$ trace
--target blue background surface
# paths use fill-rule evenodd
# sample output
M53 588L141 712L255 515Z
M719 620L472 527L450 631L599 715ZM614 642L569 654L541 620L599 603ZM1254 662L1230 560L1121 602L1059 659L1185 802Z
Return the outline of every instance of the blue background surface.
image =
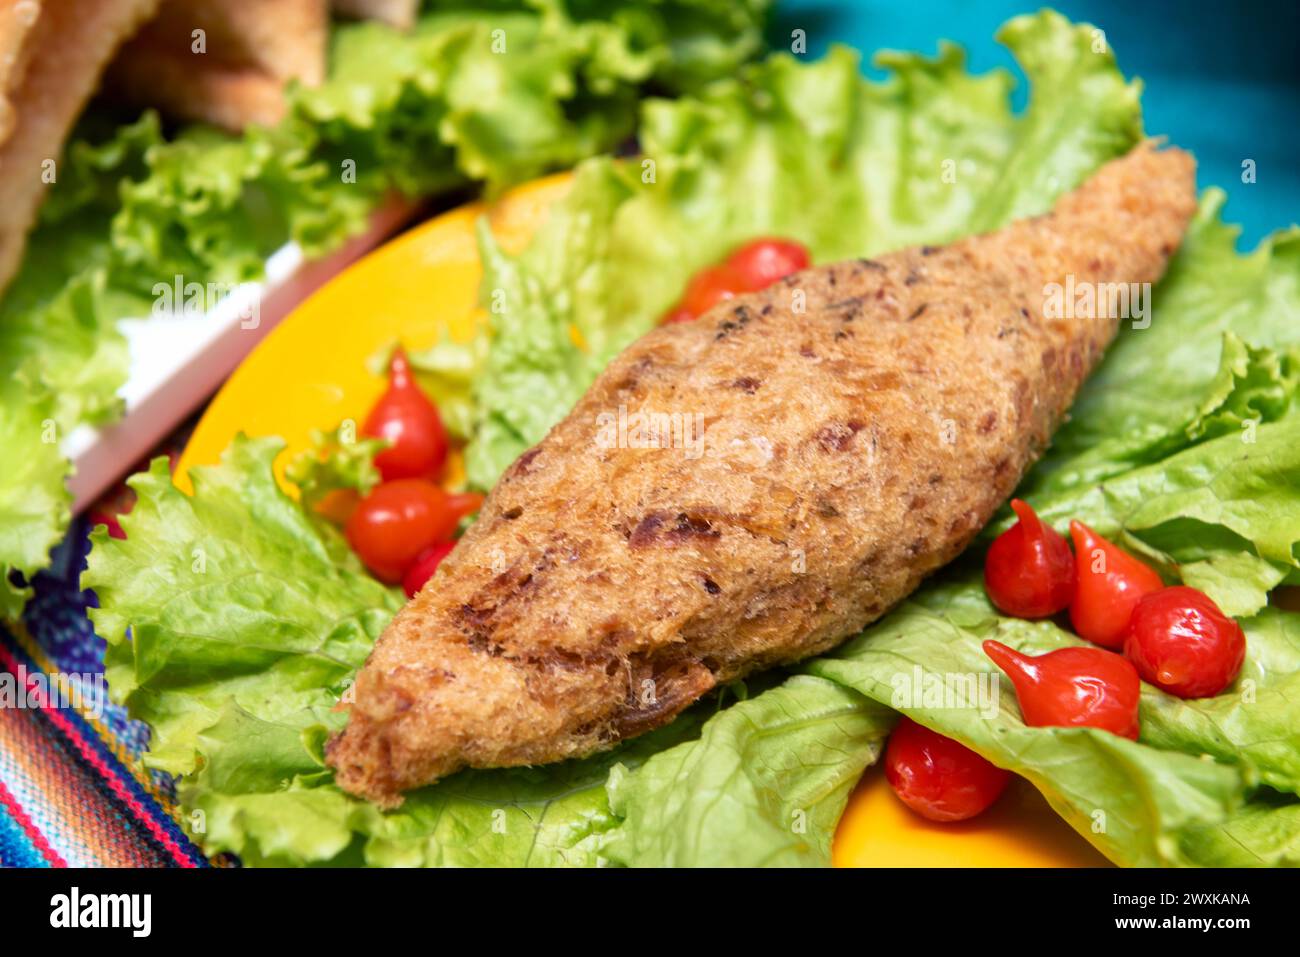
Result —
M1145 2L1138 0L1062 0L1051 5L1073 20L1090 22L1103 29L1125 75L1143 79L1144 128L1196 153L1200 188L1217 185L1229 193L1224 219L1244 226L1239 246L1248 250L1269 232L1300 220L1300 2ZM976 72L1004 66L1021 80L1016 106L1024 100L1023 76L1007 51L992 38L1000 25L1015 15L1039 9L1043 4L1030 2L938 0L779 0L770 36L774 48L788 47L791 30L797 27L807 31L809 56L821 55L832 41L848 44L870 56L880 49L911 50L934 56L940 39L953 40L967 49L969 68ZM1256 183L1242 183L1242 161L1256 160ZM868 64L868 75L884 76Z

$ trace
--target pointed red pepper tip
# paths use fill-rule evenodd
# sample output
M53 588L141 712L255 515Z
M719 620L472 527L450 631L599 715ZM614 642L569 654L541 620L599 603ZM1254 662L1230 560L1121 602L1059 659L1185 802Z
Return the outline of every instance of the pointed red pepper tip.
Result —
M1044 678L1043 663L1034 656L1026 655L996 640L986 640L983 644L984 651L1006 675L1015 689L1023 711L1025 706L1024 694L1032 693L1032 689L1040 685Z
M1028 677L1032 668L1031 659L1006 645L990 638L982 643L982 647L989 658L1010 676L1022 675Z
M1012 499L1010 504L1020 523L1025 527L1025 531L1031 533L1037 533L1041 527L1041 520L1031 506L1019 499Z
M405 388L410 382L410 370L408 360L402 347L398 346L394 351L390 359L389 370L390 383L394 388Z

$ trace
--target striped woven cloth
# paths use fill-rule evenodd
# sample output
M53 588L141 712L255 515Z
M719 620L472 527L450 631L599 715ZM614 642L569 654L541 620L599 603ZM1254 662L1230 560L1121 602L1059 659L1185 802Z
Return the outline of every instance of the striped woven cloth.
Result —
M106 700L103 666L104 641L96 636L85 611L92 597L80 591L78 580L89 546L87 520L78 520L54 554L52 566L34 580L35 594L20 623L0 624L0 865L14 867L164 866L201 867L210 863L187 835L167 775L145 769L140 760L148 741L148 729Z

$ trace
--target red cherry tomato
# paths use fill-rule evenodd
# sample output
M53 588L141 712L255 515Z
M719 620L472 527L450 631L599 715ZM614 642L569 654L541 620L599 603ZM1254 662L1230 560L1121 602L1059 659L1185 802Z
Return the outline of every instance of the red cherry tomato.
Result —
M811 262L808 250L802 244L788 240L766 238L751 241L733 252L724 263L725 268L741 281L740 290L745 291L758 291L787 276L808 268Z
M1122 647L1132 611L1140 598L1163 587L1163 581L1153 569L1108 541L1080 522L1071 521L1070 530L1075 549L1075 591L1070 607L1070 617L1075 630L1080 637L1106 648L1118 650Z
M1010 775L963 745L904 717L890 735L885 756L885 771L887 779L899 798L916 813L932 821L949 822L965 820L980 814L995 802L1007 785Z
M1143 679L1180 698L1199 698L1217 695L1235 681L1243 664L1246 651L1246 640L1241 626L1221 611L1215 602L1199 590L1185 586L1171 586L1144 596L1137 604L1131 617L1124 650Z
M455 542L447 542L429 547L422 552L402 577L403 588L408 598L413 598L433 575L440 564L455 547Z
M681 309L695 317L703 315L720 302L733 298L739 293L745 291L742 280L723 266L716 266L699 271L691 280L683 297Z
M684 307L678 306L666 315L662 321L665 324L669 324L692 321L696 318L695 314Z
M1140 694L1140 680L1133 664L1119 655L1100 648L1074 647L1061 649L1037 656L1022 654L995 640L983 642L984 651L1008 676L1014 686L1025 724L1032 727L1096 727L1136 741L1139 730L1138 706Z
M1032 508L1021 500L1013 499L1011 505L1020 521L997 537L990 547L985 562L984 577L987 593L994 605L1007 614L1022 618L1041 618L1055 614L1068 606L1074 591L1074 559L1063 536L1041 521Z
M347 522L345 535L352 548L377 578L395 585L421 553L429 546L450 540L459 519L449 506L447 492L425 479L402 479L380 484L361 500Z
M446 460L448 447L446 431L436 408L412 377L404 352L399 348L391 358L388 388L371 410L362 427L362 435L387 439L391 444L375 456L375 463L384 481L408 478L433 478L438 474Z

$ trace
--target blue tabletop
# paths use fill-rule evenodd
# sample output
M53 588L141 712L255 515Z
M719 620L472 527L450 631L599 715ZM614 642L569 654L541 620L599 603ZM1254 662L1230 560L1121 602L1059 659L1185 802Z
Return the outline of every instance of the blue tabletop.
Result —
M1250 248L1267 233L1300 220L1300 57L1297 53L1300 4L1277 2L1238 3L1201 0L1179 3L1150 3L1139 0L1062 0L1051 5L1075 21L1088 21L1104 29L1126 75L1142 77L1145 130L1193 151L1199 162L1199 184L1221 186L1229 195L1224 219L1243 225L1242 249ZM936 53L938 39L951 39L967 49L971 68L977 72L1004 65L1020 75L1007 51L992 39L998 27L1014 15L1038 9L1041 4L986 0L977 3L958 0L839 0L780 0L772 31L774 47L797 26L807 31L810 54L819 55L831 42L842 42L871 53L884 48ZM1242 163L1254 159L1256 182L1243 184Z

